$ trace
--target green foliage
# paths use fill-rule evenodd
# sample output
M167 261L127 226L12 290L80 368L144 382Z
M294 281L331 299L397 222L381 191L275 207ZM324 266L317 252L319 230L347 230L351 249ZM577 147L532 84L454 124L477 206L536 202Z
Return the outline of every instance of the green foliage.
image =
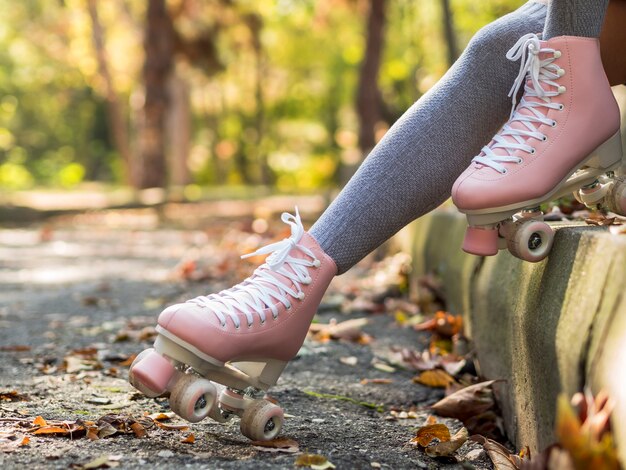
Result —
M238 0L229 5L215 0L196 1L173 20L183 37L195 37L210 31L222 68L207 68L205 64L189 64L179 58L176 72L189 86L193 116L192 142L188 165L198 185L264 181L263 167L270 168L271 183L282 189L313 189L334 183L334 174L341 163L358 157L356 136L358 131L354 102L360 63L364 55L366 2L346 0ZM123 164L110 136L105 88L93 47L91 24L85 1L0 0L0 188L23 189L37 184L71 187L86 179L121 183ZM393 121L446 71L446 45L443 41L440 0L389 0L384 55L379 78L388 121ZM133 152L137 151L138 112L142 102L141 68L143 59L141 38L145 0L98 2L113 84L120 101ZM454 20L461 48L481 26L523 3L518 0L452 0ZM261 26L257 38L251 25L253 17ZM176 12L182 1L172 0L168 6Z

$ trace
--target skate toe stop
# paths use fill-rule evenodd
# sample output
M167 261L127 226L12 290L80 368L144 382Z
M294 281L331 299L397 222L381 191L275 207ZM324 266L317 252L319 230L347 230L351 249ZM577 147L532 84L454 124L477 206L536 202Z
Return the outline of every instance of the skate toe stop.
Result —
M498 230L495 228L489 228L471 227L471 226L467 228L462 247L463 251L472 254L482 256L489 256L497 254L498 250Z

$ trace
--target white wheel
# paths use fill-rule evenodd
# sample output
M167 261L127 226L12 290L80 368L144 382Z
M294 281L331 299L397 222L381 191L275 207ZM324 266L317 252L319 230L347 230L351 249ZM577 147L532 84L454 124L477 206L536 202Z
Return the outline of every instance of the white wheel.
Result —
M216 400L217 392L214 384L210 381L191 374L186 374L179 379L174 385L172 389L169 401L171 409L182 418L190 422L195 423L200 421L208 416Z
M136 379L133 373L133 368L143 359L152 352L155 352L154 348L150 348L145 350L138 354L131 364L129 370L129 383L147 397L152 398L158 397L161 393L154 392L154 391L144 385L141 381Z
M283 410L278 406L266 400L257 400L244 411L241 417L240 427L242 434L252 440L259 441L268 441L274 439L281 431L284 418Z
M517 220L513 226L507 237L507 245L511 254L520 259L531 262L538 262L544 259L549 253L553 243L554 233L551 227L544 222L536 220Z
M621 176L617 178L605 197L604 202L607 209L612 212L622 216L626 216L626 176Z

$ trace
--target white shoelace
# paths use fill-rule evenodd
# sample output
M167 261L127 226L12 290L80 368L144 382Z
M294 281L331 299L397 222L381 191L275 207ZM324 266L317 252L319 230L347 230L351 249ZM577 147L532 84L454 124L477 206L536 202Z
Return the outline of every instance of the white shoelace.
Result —
M265 309L269 307L275 320L278 316L278 304L282 303L288 310L292 305L288 297L303 300L305 296L300 285L309 285L312 280L308 273L309 267L318 267L322 264L312 251L299 243L304 233L304 230L297 206L295 216L288 213L282 213L281 220L291 226L291 236L281 241L262 247L253 253L243 255L242 259L259 255L269 254L265 263L257 268L251 277L231 288L209 296L200 296L188 301L208 308L218 317L221 325L225 327L227 317L231 318L236 328L240 327L238 312L245 314L249 328L253 323L253 316L251 312L255 312L260 318L263 324L266 320ZM295 258L291 256L292 250L298 250L311 259ZM292 285L287 284L273 275L274 272L290 280Z
M561 52L551 48L542 48L538 36L534 34L527 34L519 39L517 43L507 52L507 59L514 61L521 60L519 73L509 94L512 98L513 104L510 119L493 139L491 144L483 147L481 155L475 157L472 161L490 167L503 174L507 172L506 167L500 163L522 163L522 159L512 153L518 150L531 154L535 154L535 148L527 142L532 138L541 141L547 140L547 136L539 131L537 126L544 124L556 128L557 122L548 118L539 108L563 110L563 105L556 103L552 103L551 98L566 92L566 88L553 81L564 75L565 71L552 62L561 56ZM517 96L521 85L525 83L523 99L517 104ZM494 149L504 149L507 155L498 155ZM513 128L512 123L521 123L525 129ZM539 58L539 53L548 54L543 60ZM540 100L529 101L525 98L536 97ZM543 85L547 85L552 88L545 89ZM529 113L520 113L525 109Z

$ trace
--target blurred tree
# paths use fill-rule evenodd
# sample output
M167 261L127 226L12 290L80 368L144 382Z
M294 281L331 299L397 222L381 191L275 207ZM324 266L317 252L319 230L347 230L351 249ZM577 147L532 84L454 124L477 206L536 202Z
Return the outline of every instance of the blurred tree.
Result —
M359 121L359 147L363 156L367 155L376 144L376 127L382 119L382 99L378 83L379 74L384 43L385 16L386 0L369 0L369 12L367 16L366 39L365 53L361 65L356 100L356 105Z
M139 136L140 162L137 183L140 188L166 187L167 181L165 147L165 120L169 109L168 82L174 66L175 38L173 23L166 6L165 0L148 0L146 15L144 44L145 52L145 62L143 68L143 76L145 91L145 98Z
M453 16L450 4L450 0L441 0L441 3L443 15L444 36L447 48L448 56L448 65L450 66L455 62L459 55L457 43L456 32L454 27Z
M97 4L97 0L87 0L87 5L89 13L91 19L93 43L98 63L98 69L104 83L106 96L108 123L112 139L123 160L124 170L123 179L126 184L136 185L136 172L133 167L126 121L125 114L114 86L109 67L105 44L105 33L98 14Z

